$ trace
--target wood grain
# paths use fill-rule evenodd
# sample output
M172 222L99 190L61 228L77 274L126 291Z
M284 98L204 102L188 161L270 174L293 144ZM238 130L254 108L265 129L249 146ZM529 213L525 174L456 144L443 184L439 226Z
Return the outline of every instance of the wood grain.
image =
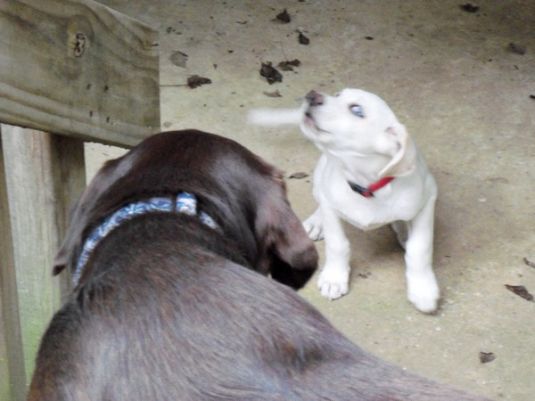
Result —
M2 141L9 221L12 243L12 262L9 266L1 265L2 274L9 277L11 292L2 296L2 304L17 305L18 315L7 321L6 332L19 329L18 338L15 332L7 341L19 346L18 354L9 356L10 363L17 367L22 365L25 379L24 387L29 384L34 366L34 359L43 333L50 319L61 303L62 294L70 289L65 277L52 277L52 262L63 236L66 217L71 204L83 189L85 182L85 175L83 155L83 145L81 141L33 130L10 126L2 125ZM21 385L19 379L9 371L17 386Z
M0 136L0 400L7 400L20 401L24 400L26 378L25 374L21 339L20 334L20 325L18 313L18 299L16 289L16 278L13 260L13 252L8 204L7 197L2 141Z
M100 142L125 146L132 146L159 129L159 85L157 32L141 23L91 0L10 0L0 2L0 121L7 123Z

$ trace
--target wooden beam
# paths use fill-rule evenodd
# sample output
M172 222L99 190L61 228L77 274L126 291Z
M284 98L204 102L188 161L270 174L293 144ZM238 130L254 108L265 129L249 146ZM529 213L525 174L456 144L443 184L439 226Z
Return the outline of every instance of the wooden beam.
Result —
M22 128L3 125L1 135L8 206L9 221L12 243L12 264L7 267L2 263L2 274L7 273L10 278L11 291L5 295L2 290L2 305L17 305L18 319L18 339L15 333L10 341L19 346L19 355L10 356L10 363L23 366L24 387L29 384L34 366L34 361L41 337L53 314L60 307L62 294L70 288L65 277L52 277L52 261L63 237L68 210L85 185L85 176L82 141ZM13 321L7 320L6 332L17 331L17 323L14 316Z
M159 86L158 33L141 23L91 0L10 0L0 2L0 121L7 123L89 140L124 146L132 146L159 129Z

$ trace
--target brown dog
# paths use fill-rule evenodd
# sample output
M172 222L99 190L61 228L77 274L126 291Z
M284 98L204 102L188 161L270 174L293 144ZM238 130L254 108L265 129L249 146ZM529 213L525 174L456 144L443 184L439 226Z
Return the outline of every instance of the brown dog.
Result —
M121 400L135 401L208 400L269 400L480 401L484 398L470 396L409 374L366 353L343 337L315 310L290 289L253 271L271 275L276 280L298 289L309 279L317 264L316 251L287 201L281 173L233 141L197 131L184 131L159 134L145 141L122 158L107 163L85 191L74 212L65 242L56 259L55 273L67 266L74 272L75 288L68 302L55 316L43 338L29 395L30 401Z

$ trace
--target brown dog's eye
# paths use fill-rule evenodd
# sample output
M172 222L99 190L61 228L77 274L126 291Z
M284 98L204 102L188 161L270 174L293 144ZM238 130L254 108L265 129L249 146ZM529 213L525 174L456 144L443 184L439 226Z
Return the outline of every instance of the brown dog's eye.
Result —
M357 104L353 104L349 106L349 109L351 113L360 118L364 118L365 116L363 108L359 105Z

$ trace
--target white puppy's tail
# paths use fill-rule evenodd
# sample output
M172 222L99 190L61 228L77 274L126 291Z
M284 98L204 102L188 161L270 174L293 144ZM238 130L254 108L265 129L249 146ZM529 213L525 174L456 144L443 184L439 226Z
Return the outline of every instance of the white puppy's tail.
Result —
M250 110L247 117L247 121L249 124L265 126L290 125L299 125L303 118L303 113L302 109L278 109L260 108Z

